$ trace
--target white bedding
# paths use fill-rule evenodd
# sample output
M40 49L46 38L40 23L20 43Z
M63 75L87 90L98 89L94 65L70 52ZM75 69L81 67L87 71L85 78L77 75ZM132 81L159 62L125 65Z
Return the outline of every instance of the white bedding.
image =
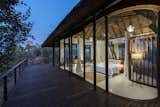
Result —
M117 64L109 63L108 70L108 75L113 76L115 74L119 74L120 72L118 68L118 66L121 64ZM102 73L105 74L105 64L103 63L99 63L101 64L96 64L96 72ZM93 70L93 63L91 66L92 72Z

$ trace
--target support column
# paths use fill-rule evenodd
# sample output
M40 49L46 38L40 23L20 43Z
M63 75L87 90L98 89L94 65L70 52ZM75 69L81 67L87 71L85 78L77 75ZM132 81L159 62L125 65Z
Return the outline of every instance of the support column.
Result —
M97 17L93 16L93 60L94 68L93 66L94 74L93 72L94 82L93 80L94 86L94 90L96 90L96 18Z
M85 71L85 61L86 63L85 58L85 29L83 27L83 65L84 69L83 76L85 77L83 77L85 81L86 76L84 75L86 74Z
M60 68L60 59L61 55L60 48L60 39L59 42L59 70Z
M80 76L81 70L81 59L80 52L81 54L80 49L80 37L78 35L78 39L77 37L78 41L77 48L77 57L78 63L77 64L76 71Z
M158 93L158 97L160 97L160 65L159 67L160 61L160 55L159 57L160 53L160 11L158 14L158 21L157 25L158 23L157 28L157 53L156 58L157 56L156 60L157 72L157 83Z
M104 91L108 92L109 89L108 84L109 86L108 79L108 18L106 14L105 16L105 73L106 85L105 83L106 87L106 90Z
M52 61L52 65L55 66L55 60L54 62L55 57L54 59L55 55L54 56L55 51L54 47L52 47L53 51Z
M125 30L125 53L124 66L124 73L126 77L129 77L129 36Z
M65 69L65 38L64 41L64 63L63 61L64 65L64 71Z
M71 58L71 72L72 72L73 64L72 63L73 63L72 50L72 34L71 37L71 56L70 54Z
M3 95L4 101L7 101L8 97L8 93L7 80L7 76L6 76L2 79L4 79L4 84L3 91Z
M71 39L70 38L68 39L69 43L69 75L71 72L71 40L70 42Z

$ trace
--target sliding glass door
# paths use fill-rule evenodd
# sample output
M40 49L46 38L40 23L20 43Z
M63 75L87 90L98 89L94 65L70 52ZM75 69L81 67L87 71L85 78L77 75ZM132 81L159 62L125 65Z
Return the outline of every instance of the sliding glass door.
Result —
M59 47L54 47L54 62L57 67L59 66Z
M83 76L84 72L84 65L83 50L84 52L83 43L83 33L81 32L78 33L72 36L72 72L75 74L81 76L79 77L84 77L84 74Z
M64 57L65 61L64 59L65 63L65 68L68 72L69 70L69 61L70 63L69 54L69 49L70 43L69 38L66 38L65 41L65 56L64 54L65 58Z
M101 88L105 90L106 88L106 76L109 74L106 74L106 69L105 62L106 64L105 57L106 53L105 51L106 45L105 40L106 36L105 31L105 18L103 17L99 19L96 22L96 85Z
M93 51L94 53L93 48L94 48L93 41L93 24L90 24L86 26L84 30L85 30L85 74L86 78L85 76L86 81L87 81L93 84L94 78L93 73L94 75L94 70L93 55Z
M64 39L60 40L60 68L63 69L64 69Z

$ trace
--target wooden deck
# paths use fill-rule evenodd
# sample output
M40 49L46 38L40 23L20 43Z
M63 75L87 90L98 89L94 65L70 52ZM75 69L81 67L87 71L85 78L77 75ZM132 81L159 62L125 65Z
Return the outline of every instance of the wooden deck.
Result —
M93 86L90 84L82 80L78 79L74 76L70 76L69 77L68 72L60 71L58 69L54 68L50 65L36 65L26 68L26 69L18 80L16 85L9 94L9 97L7 102L3 104L3 107L160 107L160 99L156 99L151 101L139 101L131 100L120 97L110 94L108 94L103 91L99 89L97 91L93 91Z

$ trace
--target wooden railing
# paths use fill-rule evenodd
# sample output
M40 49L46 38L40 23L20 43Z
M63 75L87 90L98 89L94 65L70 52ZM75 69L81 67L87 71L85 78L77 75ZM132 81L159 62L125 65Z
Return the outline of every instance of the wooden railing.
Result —
M0 102L7 101L8 95L8 85L7 85L10 81L7 80L10 78L14 78L13 82L14 82L15 85L17 81L17 73L21 74L22 71L24 71L24 69L27 65L28 63L27 59L25 59L23 60L16 65L10 69L6 71L1 74L0 75L0 80L2 80L1 85L4 86L0 88L3 88L3 92L1 93L2 97L0 100L3 100Z

